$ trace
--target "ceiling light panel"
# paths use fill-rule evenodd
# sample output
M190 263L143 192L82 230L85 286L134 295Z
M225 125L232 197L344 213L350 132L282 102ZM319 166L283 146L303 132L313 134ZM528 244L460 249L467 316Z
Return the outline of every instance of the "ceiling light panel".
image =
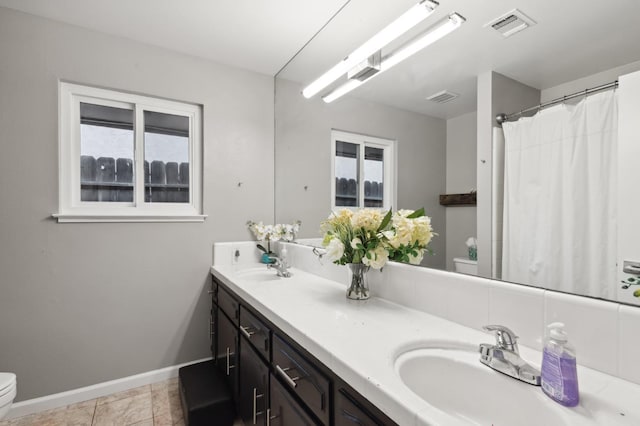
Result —
M347 73L347 72L361 63L388 44L405 33L428 17L439 4L435 1L427 0L423 0L415 5L383 29L341 61L305 88L302 93L306 98L310 98Z
M354 80L350 80L337 88L321 99L328 103L353 90L365 82L370 80L383 73L407 58L437 41L458 28L465 22L465 18L457 13L453 13L400 47L382 59L380 67L380 71L374 74L364 81Z

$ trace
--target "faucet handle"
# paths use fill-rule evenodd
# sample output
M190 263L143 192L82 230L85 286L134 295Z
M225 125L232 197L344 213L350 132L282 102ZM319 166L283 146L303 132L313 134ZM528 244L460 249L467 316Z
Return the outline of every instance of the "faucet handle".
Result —
M490 332L494 334L496 338L496 345L503 349L509 350L515 353L519 353L517 343L518 336L512 331L508 328L504 326L500 325L487 325L483 326L483 330Z

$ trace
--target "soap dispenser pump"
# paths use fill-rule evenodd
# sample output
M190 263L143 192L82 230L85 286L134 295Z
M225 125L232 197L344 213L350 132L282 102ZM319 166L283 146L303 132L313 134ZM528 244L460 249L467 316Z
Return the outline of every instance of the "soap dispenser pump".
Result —
M568 343L568 339L563 323L557 322L547 325L547 335L544 342L543 357L541 369L541 386L544 393L557 402L570 408L579 404L579 396L576 361L576 353L574 348Z

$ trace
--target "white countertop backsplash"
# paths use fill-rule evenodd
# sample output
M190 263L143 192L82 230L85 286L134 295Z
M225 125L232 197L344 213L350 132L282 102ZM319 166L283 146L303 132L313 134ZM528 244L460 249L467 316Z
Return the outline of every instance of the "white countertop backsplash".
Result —
M394 368L394 361L401 352L429 341L444 340L474 345L492 341L493 337L479 330L489 323L505 325L519 335L521 354L530 363L539 366L544 324L554 321L563 321L577 352L581 398L588 403L589 411L581 405L566 411L568 424L640 424L640 340L637 336L640 319L640 309L609 302L562 294L475 277L390 262L381 271L371 270L368 275L373 298L367 301L348 301L345 296L348 270L316 256L310 247L287 243L288 261L292 266L293 278L260 282L244 279L236 274L244 269L257 266L261 254L253 242L215 243L212 273L260 312L393 419L400 425L456 424L459 420L427 404L401 382ZM237 249L241 256L233 256Z

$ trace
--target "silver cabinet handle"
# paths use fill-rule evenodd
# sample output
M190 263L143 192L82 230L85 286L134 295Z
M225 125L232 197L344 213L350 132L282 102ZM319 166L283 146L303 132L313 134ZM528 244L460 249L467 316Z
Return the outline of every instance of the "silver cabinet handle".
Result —
M229 376L230 374L230 369L235 368L235 365L230 365L230 357L232 354L230 353L230 349L228 346L226 349L226 375Z
M290 370L290 368L282 368L278 365L276 365L276 371L287 383L290 387L294 388L298 387L296 382L301 378L299 377L290 377L286 372Z
M250 327L240 326L240 331L249 339L251 339L251 336L255 334L255 331L248 331L252 328Z
M257 389L255 388L253 388L253 417L252 415L253 420L253 424L256 425L256 421L257 413L256 414L257 408Z
M263 412L262 411L258 412L257 409L257 398L261 398L265 395L263 394L257 394L257 389L253 387L253 414L252 418L253 420L253 424L256 425L257 423L257 416L263 414Z
M279 417L277 416L271 416L271 409L267 409L266 424L266 426L270 426L271 422L271 421Z

